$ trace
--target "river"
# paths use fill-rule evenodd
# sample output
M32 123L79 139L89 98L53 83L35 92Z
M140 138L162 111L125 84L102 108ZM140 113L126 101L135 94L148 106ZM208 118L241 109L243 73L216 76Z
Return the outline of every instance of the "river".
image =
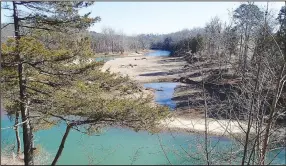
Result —
M170 51L162 50L154 50L150 52L145 54L147 56L169 56L170 55Z
M189 133L173 132L164 132L153 135L145 131L136 132L126 128L104 128L100 135L88 136L73 130L70 133L67 139L66 144L58 164L63 164L67 165L74 164L124 164L128 165L133 164L149 165L154 164L205 164L203 152L203 143L204 137L201 135ZM50 129L38 131L35 134L35 144L40 146L48 153L44 156L50 159L55 155L61 140L63 134L65 130L65 125L61 124ZM176 105L171 99L174 92L174 89L179 83L166 83L150 83L143 85L146 87L157 89L155 93L155 101L160 104L169 106L173 110ZM225 137L210 137L210 147L215 147L211 154L213 154L212 158L218 159L223 157L227 160L229 159L226 154L235 149L235 142ZM15 136L12 129L1 130L1 151L8 147L7 145L15 143ZM1 115L1 129L13 125L13 121L10 121L6 115ZM285 150L276 157L274 163L285 163ZM160 56L158 55L166 56L166 51L162 51L158 50L146 56ZM229 164L228 162L220 160L215 164ZM273 151L272 156L276 154ZM236 163L233 160L232 164Z

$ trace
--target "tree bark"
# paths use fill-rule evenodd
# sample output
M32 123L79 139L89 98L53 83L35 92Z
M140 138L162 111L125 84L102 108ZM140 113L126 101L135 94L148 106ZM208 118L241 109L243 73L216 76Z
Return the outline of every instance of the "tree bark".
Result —
M59 158L61 155L64 148L64 145L68 136L69 133L72 126L73 125L68 125L66 129L65 133L63 137L60 145L56 155L52 163L53 166L57 164L55 163L57 163Z
M241 66L242 63L242 48L243 46L242 41L243 37L241 33L240 38L240 46L239 59L239 64L241 68L242 64Z
M19 29L19 23L20 21L18 17L18 12L16 2L13 1L13 11L14 27L15 31L16 47L16 56L18 60L18 78L20 93L19 92L20 100L20 109L22 118L22 122L28 121L25 123L23 123L23 134L24 154L24 161L25 165L34 165L33 153L32 134L31 124L29 118L29 112L27 107L28 103L26 96L26 91L25 82L23 74L24 69L23 62L23 58L20 54L19 45L20 36Z
M21 142L19 134L19 128L17 124L19 123L19 112L17 109L15 117L15 127L14 128L16 137L17 145L17 155L19 156L21 152Z
M243 62L243 76L246 72L247 70L247 58L248 54L247 56L248 52L248 46L249 36L248 31L248 27L246 24L245 38L244 47Z

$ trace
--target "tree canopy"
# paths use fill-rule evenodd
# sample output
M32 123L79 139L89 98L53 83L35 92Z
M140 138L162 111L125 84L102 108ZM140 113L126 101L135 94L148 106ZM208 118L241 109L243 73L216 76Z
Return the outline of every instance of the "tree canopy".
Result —
M128 79L128 77L123 77L107 72L102 72L98 69L102 66L102 62L96 62L94 53L91 47L91 41L89 37L83 33L77 33L83 31L94 23L100 20L100 17L90 18L90 12L81 16L77 13L79 8L86 7L94 2L13 2L13 13L15 34L15 38L9 38L6 42L1 44L2 57L1 62L2 70L1 70L4 104L5 109L11 114L15 114L17 120L20 112L23 125L23 136L25 164L29 165L33 165L33 151L34 147L33 140L33 136L34 126L38 127L39 122L53 123L63 121L67 123L67 129L73 128L79 125L91 125L101 126L102 124L113 125L122 125L131 127L137 130L144 129L154 130L159 120L167 115L167 108L150 104L152 98L144 96L140 87ZM54 165L62 152L63 146L60 146L53 163ZM30 9L31 13L24 13L19 9L24 8ZM130 92L140 94L136 96L129 96Z

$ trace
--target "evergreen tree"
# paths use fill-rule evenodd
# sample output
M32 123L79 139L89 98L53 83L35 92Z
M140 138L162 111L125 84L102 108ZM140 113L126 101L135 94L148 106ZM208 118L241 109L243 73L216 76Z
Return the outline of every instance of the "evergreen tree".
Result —
M3 43L1 48L2 54L1 64L3 68L2 72L2 77L4 93L5 108L16 115L16 120L21 115L23 129L24 159L26 165L33 165L34 161L33 128L37 126L40 121L45 121L49 123L54 123L51 117L58 117L56 122L65 121L67 124L67 129L57 154L52 164L55 165L62 152L66 138L70 129L82 125L98 126L103 124L114 125L120 124L137 129L154 129L159 119L165 116L167 112L165 107L150 106L150 99L143 96L133 98L127 95L131 91L135 93L140 93L137 85L131 82L125 77L119 77L113 74L100 72L99 69L102 64L94 61L94 56L91 47L90 39L86 36L80 33L94 23L100 20L100 18L89 18L90 13L80 16L78 13L78 9L89 6L93 2L13 2L13 21L15 32L15 38L8 39L6 43ZM26 7L31 13L23 13L18 9ZM69 114L80 118L70 118Z

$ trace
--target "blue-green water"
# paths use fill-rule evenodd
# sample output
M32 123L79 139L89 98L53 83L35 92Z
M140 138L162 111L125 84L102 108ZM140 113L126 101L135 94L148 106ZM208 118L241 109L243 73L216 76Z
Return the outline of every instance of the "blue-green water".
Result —
M205 164L203 155L202 155L204 140L203 135L169 132L165 132L153 135L145 131L136 132L126 128L113 127L109 128L105 128L99 136L88 136L73 130L69 134L64 150L58 164L142 164ZM65 125L61 124L48 130L42 130L35 133L35 145L39 144L50 154L52 158L55 154L65 131ZM216 158L216 164L230 164L230 163L223 160L217 160L224 158L228 160L227 154L234 148L233 151L235 151L234 141L223 137L210 137L210 147L216 146L212 152L212 159ZM156 91L156 102L163 104L169 104L173 107L172 103L167 98L171 96L176 83L151 83L144 86L157 89L161 89L164 91ZM1 130L1 149L7 144L11 144L15 142L13 129ZM1 128L3 128L14 125L5 115L1 117ZM273 163L285 164L285 149L276 158ZM278 151L270 153L272 157L276 155ZM163 93L165 97L160 97Z
M170 55L170 51L162 50L155 50L151 52L150 52L144 55L149 56L169 56Z
M123 128L108 128L99 136L90 136L84 135L76 131L71 131L68 138L62 155L58 164L132 164L168 164L167 156L172 164L180 164L203 163L202 161L198 161L194 159L189 158L182 148L183 148L190 153L194 153L198 151L197 146L202 138L201 136L192 134L173 133L173 136L168 132L152 135L144 131L136 132ZM35 133L35 143L40 145L53 156L56 152L65 129L65 125L61 125L52 129L39 131ZM13 143L14 133L7 130L1 134L2 140L10 138L7 142ZM226 139L220 142L220 151L227 148L232 142ZM2 127L13 125L6 119L2 119ZM212 138L213 145L219 138ZM198 157L202 159L202 155L193 155ZM166 154L166 157L161 149L163 148ZM162 146L161 148L159 138L161 141ZM89 161L93 160L92 163Z
M169 164L169 160L173 164L204 164L202 153L196 154L201 151L200 146L202 144L203 136L193 134L173 133L166 132L152 135L144 131L135 132L129 129L123 128L107 128L98 136L90 136L84 135L76 131L72 130L69 135L62 155L58 164L137 164ZM35 133L35 141L36 145L39 144L47 151L51 154L51 158L54 156L60 143L60 141L65 130L65 125L61 124L48 130L42 130ZM215 151L223 152L227 152L232 142L229 139L217 137L212 137L211 141L214 146L219 141L220 141ZM5 143L14 143L14 132L6 130L1 133L2 140L6 140ZM6 118L4 116L1 122L2 127L10 126L13 124ZM3 142L1 146L5 145ZM193 158L195 158L201 159L199 160Z
M144 84L144 87L147 88L152 88L156 89L156 92L155 101L160 104L163 105L169 106L172 110L173 109L176 107L176 103L170 99L172 98L174 92L174 88L178 85L178 83L166 82L162 82L160 83L148 83Z
M127 128L111 127L103 129L103 132L98 136L89 136L74 130L71 131L67 139L66 144L61 157L60 158L58 164L64 164L68 165L75 164L138 164L144 165L159 164L207 164L204 160L203 149L204 139L202 135L182 133L178 132L164 132L153 135L145 131L136 132ZM35 134L35 145L41 145L42 148L50 154L50 158L53 158L57 150L65 130L65 124L60 124L59 126L55 126L51 129L38 131ZM224 158L229 161L228 153L232 150L235 151L235 142L229 139L222 137L210 137L210 147L215 147L211 154L211 158L217 162L213 164L236 164L234 162L230 163L223 160L217 160ZM169 106L171 108L175 108L175 104L171 99L172 96L177 83L149 83L144 86L160 90L155 92L156 101L160 104ZM8 145L15 143L15 135L13 129L7 129L5 130L1 130L1 152ZM13 121L10 121L6 115L1 112L1 128L9 127L13 125ZM285 149L277 155L273 163L286 164ZM269 156L272 157L276 155L279 151L272 151ZM148 56L156 56L161 53L154 53Z

